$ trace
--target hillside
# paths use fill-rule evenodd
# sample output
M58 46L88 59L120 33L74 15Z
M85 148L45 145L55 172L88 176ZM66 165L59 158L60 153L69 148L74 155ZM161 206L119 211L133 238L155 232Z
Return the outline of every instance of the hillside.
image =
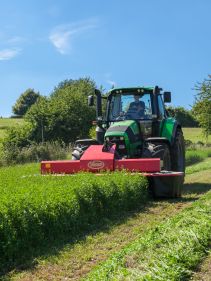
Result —
M11 127L17 126L23 124L24 120L20 118L0 118L0 142L3 139L6 133L6 130Z

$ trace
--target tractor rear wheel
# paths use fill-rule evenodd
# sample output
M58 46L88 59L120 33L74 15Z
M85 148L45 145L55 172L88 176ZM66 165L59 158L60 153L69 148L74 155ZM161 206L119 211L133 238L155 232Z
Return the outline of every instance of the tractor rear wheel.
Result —
M151 177L149 178L150 190L152 193L154 197L160 197L173 198L177 197L177 177L168 177L164 176L166 177ZM147 147L145 149L143 153L142 157L151 158L160 158L161 164L161 171L171 171L171 158L170 149L168 144L159 143L161 144L156 143L156 144L149 143Z
M185 174L185 150L184 139L182 131L179 128L176 133L176 134L173 146L171 152L171 156L172 170L175 171L180 172L184 172ZM184 176L181 176L179 180L178 188L176 193L176 197L181 197L182 192L182 188L184 181Z

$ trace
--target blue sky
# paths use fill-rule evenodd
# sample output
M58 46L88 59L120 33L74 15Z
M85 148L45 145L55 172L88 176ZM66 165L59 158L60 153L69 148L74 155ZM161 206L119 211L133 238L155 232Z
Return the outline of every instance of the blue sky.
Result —
M105 89L109 90L113 84L118 87L143 85L148 86L160 85L163 89L172 91L174 105L188 107L193 104L195 92L193 89L196 82L200 82L211 73L211 0L179 0L175 1L163 0L109 0L105 1L89 0L63 0L57 1L51 0L20 0L6 1L0 0L0 116L9 116L13 113L11 109L20 94L28 88L32 88L44 95L49 95L57 84L65 79L75 79L88 76L95 80L98 86L102 85Z

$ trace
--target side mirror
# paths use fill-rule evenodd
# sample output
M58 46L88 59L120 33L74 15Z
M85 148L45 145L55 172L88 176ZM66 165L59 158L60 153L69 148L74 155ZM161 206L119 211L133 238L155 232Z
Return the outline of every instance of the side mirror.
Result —
M88 98L88 106L93 106L94 104L94 99L93 95L89 95Z
M171 92L165 92L163 93L164 99L164 103L171 103Z

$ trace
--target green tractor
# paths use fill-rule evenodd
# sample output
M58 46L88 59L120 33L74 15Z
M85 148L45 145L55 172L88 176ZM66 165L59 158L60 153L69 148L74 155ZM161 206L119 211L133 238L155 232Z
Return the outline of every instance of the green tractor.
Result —
M91 145L103 144L104 151L108 150L115 143L116 149L115 153L117 159L160 158L161 171L167 171L182 172L182 176L176 177L172 181L168 179L167 185L173 185L176 180L175 188L168 189L166 196L171 197L180 197L184 180L185 164L185 150L183 134L181 126L176 119L169 116L164 104L171 102L171 92L162 92L162 89L157 86L154 87L117 88L110 90L106 96L101 94L100 90L95 90L95 97L92 95L88 97L88 102L89 106L93 106L96 98L96 109L97 113L96 120L96 139L91 139L77 140L72 154L72 160L80 160L86 149ZM166 183L164 179L154 177L152 181L151 186L154 193L159 196L166 193L161 190L166 189ZM102 99L106 99L105 115L102 114Z

